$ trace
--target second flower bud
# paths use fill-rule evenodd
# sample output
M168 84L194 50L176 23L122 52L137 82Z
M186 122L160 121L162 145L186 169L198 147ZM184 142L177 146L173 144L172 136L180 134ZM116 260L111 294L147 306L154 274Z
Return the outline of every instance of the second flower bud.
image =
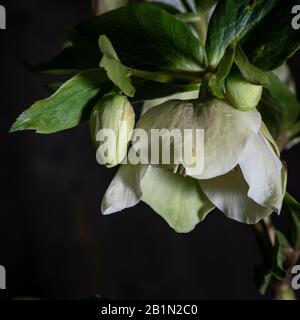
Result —
M97 148L97 158L98 162L110 168L120 164L127 154L128 146L135 123L135 114L132 106L127 97L117 94L108 94L101 99L93 109L90 120L90 129L91 137ZM112 138L107 140L103 139L109 135ZM103 134L103 130L105 130L105 134Z

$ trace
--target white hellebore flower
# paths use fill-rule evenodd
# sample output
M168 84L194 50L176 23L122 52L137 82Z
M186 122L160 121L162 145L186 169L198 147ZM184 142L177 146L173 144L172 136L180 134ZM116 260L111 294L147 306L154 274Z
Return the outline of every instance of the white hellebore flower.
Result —
M202 104L195 100L171 100L153 108L146 112L138 122L137 127L148 131L153 128L160 129L204 129L204 169L198 172L188 167L184 167L185 175L175 173L166 166L154 166L145 164L133 165L122 165L110 185L102 201L102 214L110 214L134 206L141 200L145 202L166 220L170 226L178 232L189 232L215 207L221 210L227 217L244 223L253 224L266 217L274 211L280 213L285 188L285 170L279 158L276 145L261 119L259 112L255 109L245 112L237 110L222 101L212 99ZM135 152L134 145L129 152Z

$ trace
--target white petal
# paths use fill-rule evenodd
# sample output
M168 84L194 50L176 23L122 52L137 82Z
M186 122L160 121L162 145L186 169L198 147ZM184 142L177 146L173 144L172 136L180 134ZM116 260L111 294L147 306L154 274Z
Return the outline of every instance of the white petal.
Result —
M238 164L238 160L249 138L259 132L261 125L261 117L259 113L256 109L246 112L240 111L235 109L223 102L218 100L210 100L204 108L197 109L197 127L204 128L205 130L204 169L203 173L194 177L198 179L208 179L222 175L230 171Z
M182 135L184 129L204 129L204 167L204 171L195 172L186 167L186 174L199 179L207 179L222 175L230 171L238 164L238 160L250 136L258 133L261 126L261 117L256 109L246 112L239 111L221 101L214 99L199 105L196 100L181 101L183 100L172 100L151 109L139 120L137 127L145 129L148 133L152 129L178 129L182 131ZM176 148L180 148L180 145L175 145ZM198 163L202 162L200 158Z
M152 209L162 216L175 231L183 233L193 230L196 225L205 218L209 211L213 210L213 206L201 190L197 181L189 177L185 177L178 174L174 174L170 171L150 166L142 180L142 189L143 193L142 200L148 204Z
M122 164L119 169L112 181L103 198L101 208L104 215L111 214L136 205L140 200L142 195L141 186L140 182L142 177L145 173L148 167L144 165L140 165Z
M183 143L182 138L171 140L172 130L176 130L175 134L179 132L179 134L183 135L184 129L193 129L194 113L194 109L193 100L169 100L169 101L153 108L144 114L138 122L136 128L145 130L147 134L148 140L142 140L138 139L139 143L140 156L145 163L154 165L155 164L161 165L163 167L172 170L176 165L182 161L182 156L178 155L174 156L174 150L182 150L182 145ZM151 129L156 129L160 130L161 136L161 144L157 143L157 141L151 141ZM154 156L150 151L150 147L159 148L159 155L157 163L153 163ZM169 163L161 161L164 156L170 157ZM162 145L171 147L169 153L166 148L162 148ZM133 141L135 140L137 133L135 130L133 137ZM133 143L132 147L137 150L137 146Z
M191 91L179 93L169 96L163 98L159 98L150 100L146 100L143 105L142 111L141 112L141 116L145 114L146 112L154 107L166 102L172 99L185 100L193 99L197 99L197 98L199 94L199 90L195 91Z
M250 224L256 223L260 220L268 216L273 212L272 208L268 208L261 206L248 197L247 194L249 187L245 181L239 166L225 175L212 179L199 181L201 187L204 192L212 203L228 217L237 221Z
M280 211L283 199L282 172L282 164L276 153L271 145L261 133L256 136L252 136L241 156L239 163L244 177L249 187L248 196L254 200L257 203L263 206L271 208L276 212Z

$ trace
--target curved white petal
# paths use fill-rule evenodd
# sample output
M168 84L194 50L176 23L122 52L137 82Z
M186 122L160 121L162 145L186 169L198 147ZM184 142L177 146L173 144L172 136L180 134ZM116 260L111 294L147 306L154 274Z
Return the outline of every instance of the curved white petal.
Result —
M212 203L228 217L237 221L250 224L256 223L260 220L268 216L273 212L272 208L268 208L261 206L248 197L247 194L249 188L245 180L239 167L237 167L225 175L212 179L199 181L201 187L203 191Z
M185 177L178 174L174 174L167 170L150 166L143 178L141 183L143 195L142 196L142 201L146 203L155 211L163 217L172 228L181 233L185 233L193 230L196 225L203 220L206 216L214 207L203 193L197 181L189 177Z
M198 179L209 179L226 173L233 169L238 163L238 160L250 136L255 135L259 132L261 125L261 117L258 111L254 109L248 112L238 111L225 103L216 99L212 99L204 104L200 104L195 100L184 101L180 100L172 100L151 109L139 120L137 127L144 129L149 133L151 129L168 129L166 130L179 129L183 135L184 129L204 129L204 149L199 152L199 157L202 157L204 152L204 169L197 172L189 167L185 166L186 174ZM174 148L180 149L182 145L174 143ZM173 161L179 161L183 160L175 157ZM167 136L161 139L167 141ZM193 141L193 148L196 149L194 145L195 141ZM197 163L201 162L201 158Z
M259 134L250 138L240 158L239 163L241 169L244 177L249 187L248 196L254 200L257 203L263 206L271 208L278 213L281 209L283 199L282 172L283 168L280 160L271 145L263 135L260 132Z
M150 100L146 100L143 105L142 111L141 112L141 116L154 107L155 107L172 99L184 100L197 99L197 98L199 94L199 90L195 90L197 91L191 91L174 94L170 96Z
M170 100L156 107L154 107L143 115L137 124L136 128L145 130L147 139L139 140L139 144L132 143L132 148L137 151L138 149L144 164L158 165L171 170L182 162L182 155L178 154L174 155L175 154L174 150L183 150L183 140L180 138L183 137L184 129L192 129L194 120L194 109L193 100L185 100ZM135 141L138 131L136 130L133 136L133 141ZM157 134L155 140L153 136L154 131ZM169 158L169 161L164 161L163 158ZM177 138L172 139L175 135ZM155 148L156 152L152 152ZM157 158L157 162L153 160Z
M223 102L218 100L211 100L202 108L197 109L197 127L203 128L205 129L204 160L204 170L202 174L192 176L198 179L208 179L222 175L233 169L238 163L238 159L248 140L251 136L255 135L259 132L261 125L261 117L259 113L256 109L246 112L240 111L235 109Z
M103 214L106 215L111 214L136 205L140 200L142 195L141 186L140 180L147 170L147 166L143 165L138 165L124 164L120 166L120 167L108 188L102 200L101 209Z

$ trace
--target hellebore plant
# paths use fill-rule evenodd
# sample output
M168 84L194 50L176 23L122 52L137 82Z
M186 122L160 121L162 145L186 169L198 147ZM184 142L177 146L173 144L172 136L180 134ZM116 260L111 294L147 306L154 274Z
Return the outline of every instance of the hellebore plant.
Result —
M216 207L233 220L253 225L265 262L256 269L256 282L262 294L269 288L277 299L295 299L291 285L291 268L297 263L300 255L300 204L286 192L287 176L286 164L280 160L280 151L295 145L300 139L300 105L295 95L295 87L286 62L300 47L300 32L291 28L292 10L297 1L271 0L224 0L146 1L98 0L93 2L96 16L67 31L68 41L61 52L51 60L36 66L28 66L32 71L53 75L67 75L71 78L64 83L49 85L48 89L54 92L49 98L39 101L22 113L12 127L11 131L32 129L38 133L49 134L71 128L89 121L91 137L97 149L97 161L110 168L121 164L102 201L102 212L106 215L131 207L142 200L166 220L169 225L178 232L189 232ZM196 130L204 130L204 141L202 146L203 166L195 167L186 164L176 153L183 145L164 134L160 135L162 147L170 142L174 155L169 164L148 162L143 158L150 146L142 141L137 142L133 128L143 130L150 137L152 129L193 131L188 142L192 151L190 159L197 162L199 147L193 140ZM290 230L285 235L274 227L271 215L274 211L289 220ZM103 128L115 134L112 142L106 143L100 133ZM139 153L141 161L136 164L124 163L124 158ZM115 152L107 154L103 148L104 143ZM135 116L135 109L141 108L141 116Z

